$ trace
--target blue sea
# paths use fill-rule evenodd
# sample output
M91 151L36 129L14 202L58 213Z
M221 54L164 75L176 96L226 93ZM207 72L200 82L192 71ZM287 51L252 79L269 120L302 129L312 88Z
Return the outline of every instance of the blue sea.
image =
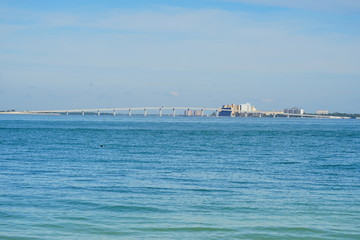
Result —
M57 239L216 239L360 239L360 120L302 119L288 118L231 118L199 117L81 116L0 115L0 240Z

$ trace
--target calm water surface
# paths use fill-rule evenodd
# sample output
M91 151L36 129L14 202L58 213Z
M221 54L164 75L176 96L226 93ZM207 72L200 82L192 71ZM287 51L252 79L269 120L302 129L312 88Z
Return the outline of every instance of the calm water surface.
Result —
M93 116L22 116L0 115L0 239L305 239L360 239L360 120L283 119L247 118L216 118Z

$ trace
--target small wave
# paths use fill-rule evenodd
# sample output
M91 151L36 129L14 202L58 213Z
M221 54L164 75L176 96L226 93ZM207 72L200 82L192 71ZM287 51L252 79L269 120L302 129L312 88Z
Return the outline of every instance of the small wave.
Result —
M318 168L327 169L356 169L360 166L357 164L323 164L318 166L320 167Z
M124 212L147 212L164 213L169 213L173 211L167 209L163 209L152 207L135 206L119 205L115 205L113 206L103 206L98 208L98 209L107 211Z
M311 234L309 235L316 234L325 234L326 232L326 231L315 228L301 227L256 227L256 230L262 232L279 232L289 235L287 234L292 234L303 235Z
M133 230L137 230L153 232L231 232L236 231L236 230L228 228L221 228L203 227L180 227L176 228L177 227L173 228L137 228Z
M275 162L272 164L286 165L298 164L301 162L287 161L289 162L285 161L280 161L282 162Z

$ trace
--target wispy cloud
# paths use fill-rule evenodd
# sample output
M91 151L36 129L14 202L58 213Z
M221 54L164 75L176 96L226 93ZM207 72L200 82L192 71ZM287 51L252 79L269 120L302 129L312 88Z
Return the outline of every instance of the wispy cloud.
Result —
M358 44L359 37L333 32L318 34L313 32L307 33L306 28L315 23L295 19L289 20L275 19L266 23L253 17L249 14L228 12L223 10L199 10L181 9L181 10L129 12L117 11L100 14L94 17L86 16L71 16L65 14L67 20L62 22L62 13L37 15L38 19L43 19L43 23L35 29L37 34L26 34L23 38L11 39L11 35L3 37L3 46L41 53L36 56L24 55L22 60L51 64L79 66L138 68L157 70L164 69L170 70L233 71L241 71L266 73L293 72L302 73L306 72L359 73L357 61L360 48ZM13 55L7 55L7 62L17 61L19 56ZM22 35L23 29L13 29L18 34ZM65 25L76 29L63 28Z
M284 7L286 8L301 9L321 11L342 12L360 12L360 1L356 0L298 0L224 0L222 1L236 2L250 4L268 6Z
M279 95L289 98L303 98L303 93L311 91L319 98L329 90L324 90L330 74L341 79L345 76L360 76L359 62L360 48L360 36L352 33L357 30L357 24L349 31L344 31L340 26L323 29L328 24L317 20L291 16L268 15L265 20L256 13L215 9L163 8L155 10L122 10L100 11L95 14L84 12L66 12L56 11L48 12L28 10L9 10L1 16L3 20L0 29L0 44L1 84L3 89L10 93L17 94L26 81L39 87L37 95L55 89L57 96L68 94L68 102L78 102L80 98L88 99L99 94L111 94L117 98L117 102L133 104L133 100L123 94L116 94L120 91L132 93L131 98L149 99L149 104L161 103L160 96L172 101L195 101L206 106L208 94L214 97L216 104L222 104L225 98L234 103L240 93L244 102L247 97L253 97L263 104L275 104L270 100ZM340 86L352 92L358 84L353 81L346 86L339 83L334 85L332 95ZM291 1L293 8L306 8L306 3L301 4ZM270 1L270 5L285 6L285 1ZM110 105L113 100L103 98L101 101ZM88 89L86 95L79 92L84 86ZM265 4L265 1L253 0L258 4ZM295 84L300 90L292 90ZM314 32L314 28L323 30ZM96 87L89 87L90 82ZM160 90L162 94L155 96Z
M174 91L170 92L169 91L169 95L175 97L181 96L180 95L178 92Z

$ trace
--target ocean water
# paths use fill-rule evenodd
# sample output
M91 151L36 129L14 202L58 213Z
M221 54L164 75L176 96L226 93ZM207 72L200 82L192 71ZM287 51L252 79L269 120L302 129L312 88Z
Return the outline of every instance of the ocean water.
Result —
M352 120L237 118L88 116L54 116L0 115L0 239L206 239L360 239L360 120Z

